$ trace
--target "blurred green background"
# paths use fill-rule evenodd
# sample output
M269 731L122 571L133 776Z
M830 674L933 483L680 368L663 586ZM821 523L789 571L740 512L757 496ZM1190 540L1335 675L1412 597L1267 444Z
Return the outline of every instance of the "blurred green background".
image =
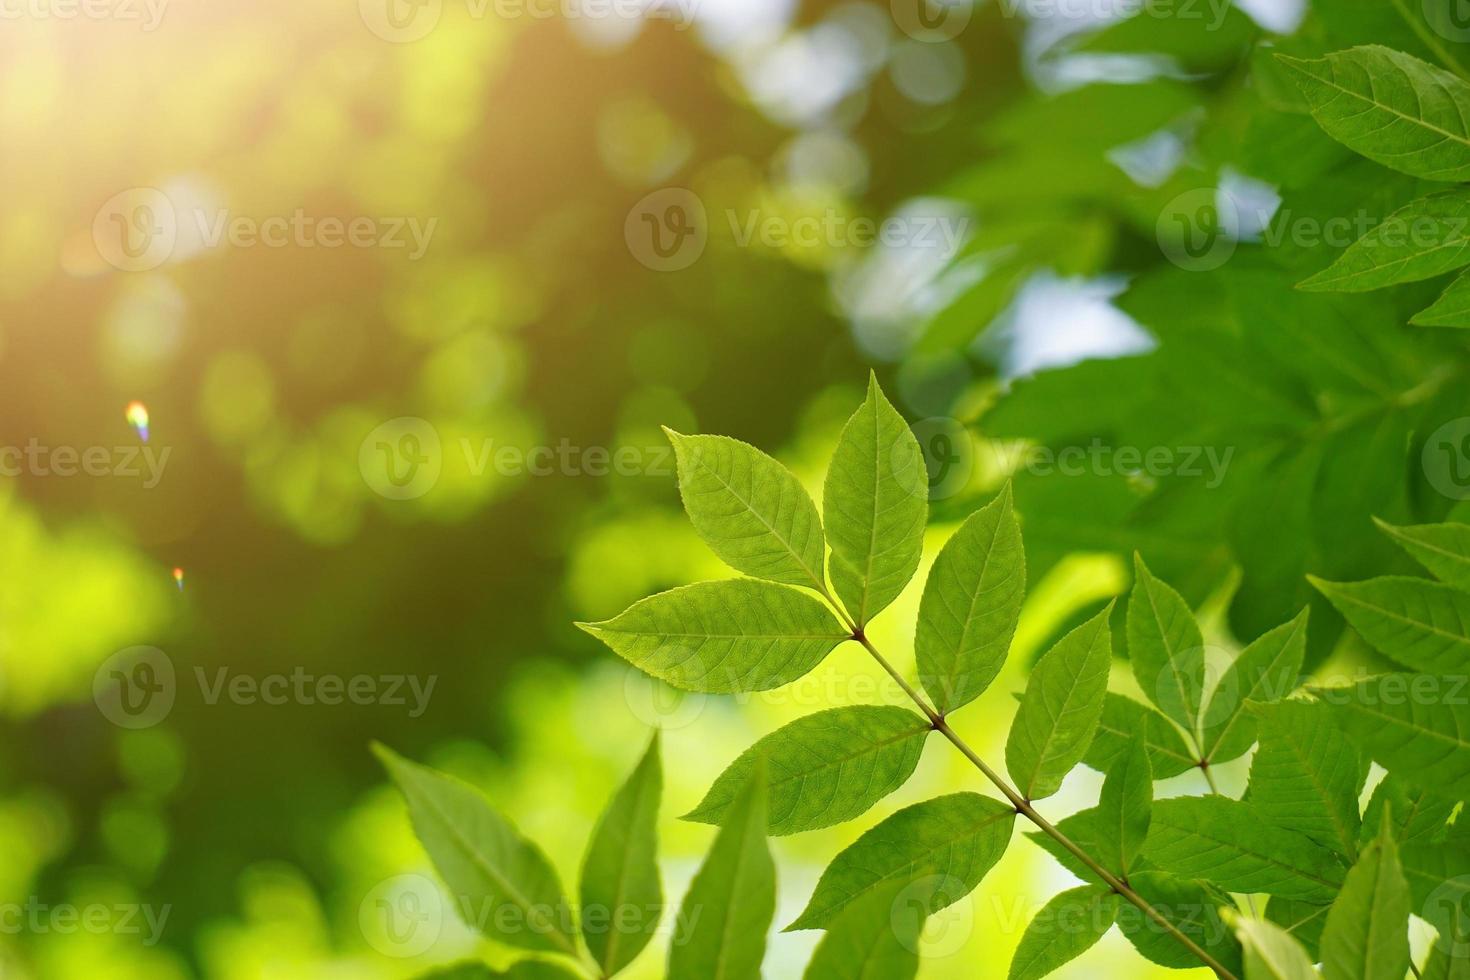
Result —
M468 956L507 961L449 911L367 744L373 740L476 781L573 879L591 823L656 726L665 729L667 893L680 896L712 834L676 819L752 738L817 707L871 697L868 662L845 648L794 689L743 699L682 699L639 678L570 624L607 617L652 591L726 573L683 521L660 426L735 435L780 456L819 494L827 452L874 366L931 455L934 548L1030 445L1210 447L1233 459L1220 481L1135 472L1017 473L1033 581L1010 676L955 721L980 750L998 751L1028 659L1059 629L1127 586L1124 556L1135 548L1202 607L1220 645L1282 621L1308 599L1302 572L1371 573L1393 559L1369 542L1368 515L1444 511L1413 462L1423 432L1455 414L1464 345L1398 334L1323 354L1270 316L1353 332L1375 314L1402 330L1394 299L1359 304L1350 324L1330 297L1282 314L1297 269L1323 265L1321 248L1268 250L1244 233L1228 265L1191 269L1160 230L1179 196L1228 184L1333 214L1321 180L1408 193L1336 148L1252 77L1255 50L1299 29L1301 46L1337 42L1329 18L1291 2L1251 4L1177 39L1094 34L1109 6L996 3L923 10L900 1L713 0L596 17L572 4L385 0L234 3L119 0L70 16L40 2L9 7L0 38L0 391L0 446L42 448L0 479L0 972L9 977L397 978ZM1038 849L1016 845L974 897L930 922L924 977L1002 977L1026 921L1070 877ZM427 700L336 704L216 692L218 679L280 677L412 679ZM796 915L828 860L871 822L777 841L783 923ZM1322 518L1291 512L1264 523L1252 501L1344 485L1330 465L1377 474ZM104 692L133 672L136 646L148 646L173 703L129 716ZM915 800L976 784L960 760L935 750L873 820ZM384 935L376 903L410 894L431 917L427 944ZM1150 975L1116 933L1062 976ZM917 603L915 586L872 629L887 651L908 649ZM766 975L797 976L816 935L774 936ZM1091 804L1100 780L1083 771L1051 803L1056 816ZM363 223L363 243L331 245L323 219ZM62 447L108 463L67 476ZM1315 646L1324 658L1341 630L1324 610ZM95 910L97 928L67 927L56 909ZM125 415L133 400L148 408L147 444ZM650 950L633 975L658 977L662 954ZM693 249L661 256L658 233Z

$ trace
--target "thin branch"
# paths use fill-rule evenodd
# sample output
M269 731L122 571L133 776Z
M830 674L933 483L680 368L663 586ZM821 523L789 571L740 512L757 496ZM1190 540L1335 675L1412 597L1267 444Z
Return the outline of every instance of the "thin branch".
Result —
M1124 881L1105 868L1056 827L1048 821L1002 777L988 766L970 746L952 729L944 717L927 702L878 651L862 630L853 628L853 638L863 645L874 659L899 685L930 720L935 730L946 738L1003 794L1016 810L1075 857L1118 894L1135 906L1174 938L1223 980L1238 980L1235 976L1206 950L1181 931ZM839 615L846 624L852 623L839 609Z

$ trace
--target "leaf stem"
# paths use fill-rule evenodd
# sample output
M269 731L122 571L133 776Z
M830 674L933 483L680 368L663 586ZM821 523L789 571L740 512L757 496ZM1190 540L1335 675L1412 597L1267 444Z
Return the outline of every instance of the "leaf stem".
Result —
M1002 777L988 766L972 748L954 731L945 718L930 705L881 654L861 629L853 627L853 639L859 642L930 720L934 728L950 742L1003 794L1016 810L1075 857L1118 894L1135 906L1173 937L1223 980L1238 980L1235 976L1208 952L1180 930L1118 876L1109 871L1045 818ZM851 624L844 614L843 621Z

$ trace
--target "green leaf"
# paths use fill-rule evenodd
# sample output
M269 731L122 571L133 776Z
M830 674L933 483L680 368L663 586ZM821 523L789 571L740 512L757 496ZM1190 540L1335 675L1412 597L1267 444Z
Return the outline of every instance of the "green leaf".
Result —
M1044 798L1057 792L1067 774L1080 762L1094 736L1101 715L1111 659L1111 635L1109 624L1112 608L1112 604L1064 637L1036 662L1006 743L1007 768L1022 796L1028 800Z
M824 710L791 723L758 741L720 775L698 807L683 819L706 823L723 823L735 798L759 760L765 759L769 765L770 832L777 836L834 825L861 815L879 800L898 789L913 774L931 726L928 720L907 709L889 706L852 706Z
M778 461L745 443L723 436L681 434L665 429L675 449L681 496L695 530L720 558L737 570L759 578L824 591L824 536L815 505L796 477Z
M1455 801L1413 784L1399 776L1388 774L1376 787L1363 814L1360 844L1367 844L1372 838L1372 828L1377 827L1386 807L1393 826L1394 839L1401 845L1431 843L1441 835L1456 807Z
M470 962L457 964L420 975L419 980L579 980L578 975L557 963L544 960L531 959L519 961L504 971L493 971L485 964Z
M1452 74L1401 52L1374 45L1337 52L1317 61L1281 57L1294 73L1314 118L1330 136L1369 159L1416 177L1449 182L1470 181L1470 86Z
M1396 526L1374 519L1379 527L1440 580L1460 590L1470 591L1470 524L1448 523L1411 526Z
M1330 905L1311 903L1271 896L1265 909L1265 918L1283 928L1302 944L1314 961L1318 959L1317 952Z
M1243 755L1256 740L1256 719L1245 707L1250 702L1275 702L1285 697L1297 688L1306 649L1308 611L1304 609L1295 619L1263 635L1247 646L1223 673L1212 693L1202 721L1204 757L1212 763L1229 761Z
M1260 747L1253 758L1250 773L1250 805L1273 824L1305 835L1349 859L1356 855L1360 823L1358 801L1368 769L1354 746L1344 738L1323 704L1296 700L1254 706L1260 725Z
M1341 892L1329 911L1321 940L1323 971L1327 980L1374 980L1405 977L1410 964L1408 933L1411 897L1408 884L1401 869L1389 822L1384 819L1379 837L1365 848L1358 861L1346 876Z
M901 809L868 831L836 857L822 875L805 910L785 931L824 928L850 903L893 881L912 882L931 875L943 878L931 895L930 914L952 905L974 889L1005 852L1010 839L1016 814L1012 806L972 792L942 796Z
M1319 976L1311 960L1301 945L1285 931L1267 920L1242 917L1235 917L1236 934L1242 944L1246 980L1318 980Z
M1394 661L1416 671L1450 674L1462 670L1470 660L1470 594L1426 579L1392 576L1353 583L1332 583L1308 576L1313 585L1325 595L1367 642Z
M709 693L739 693L772 689L796 680L817 666L831 650L849 637L824 605L810 595L784 586L750 579L731 579L680 587L640 600L615 618L596 624L577 624L641 670L680 689Z
M1452 282L1432 305L1411 317L1410 323L1419 326L1463 328L1470 327L1470 271L1463 272Z
M648 943L660 919L663 900L657 857L657 823L662 790L662 773L659 751L659 738L656 733L638 766L614 796L594 829L582 867L580 894L582 931L587 947L607 977L627 966Z
M739 786L727 811L727 819L719 831L704 862L692 881L679 913L680 928L671 939L667 975L668 980L706 980L715 976L728 980L760 980L767 933L774 916L776 900L775 869L766 836L766 770L762 764L752 766L743 785Z
M1150 832L1143 856L1164 870L1183 877L1205 879L1230 892L1270 894L1310 901L1331 899L1342 879L1342 870L1331 852L1295 832L1267 825L1249 804L1217 796L1164 799L1154 803Z
M476 924L490 937L519 948L576 955L575 937L562 913L568 906L555 872L543 852L492 807L481 792L460 780L407 760L378 743L373 749L406 798L414 831L457 902L486 910Z
M921 681L942 714L973 701L990 685L1005 661L1016 628L1025 590L1025 555L1013 508L1009 483L995 500L968 518L942 548L929 573L921 600L914 647Z
M928 511L926 466L920 445L901 415L893 408L877 384L876 377L871 375L866 399L843 428L827 474L823 495L823 518L832 554L830 570L834 589L858 627L864 626L902 592L920 563Z
M1103 865L1125 877L1134 865L1136 857L1146 842L1151 821L1153 798L1153 777L1141 733L1118 758L1104 780L1098 807L1098 818L1101 824L1116 829L1116 836L1109 839L1117 845L1098 855Z
M505 975L492 972L487 965L475 962L464 962L434 969L418 976L416 980L494 980Z
M1023 935L1011 962L1008 980L1039 980L1086 952L1113 926L1118 914L1121 897L1107 886L1088 885L1063 892L1052 899L1038 912Z
M1470 191L1455 190L1422 198L1395 212L1352 244L1326 269L1301 282L1299 288L1311 291L1357 292L1435 277L1470 264Z
M917 974L919 963L919 943L926 916L927 897L914 893L914 885L901 881L888 881L849 903L829 926L803 975L808 980L870 980L874 979L911 980Z
M1432 787L1455 800L1470 797L1470 704L1464 675L1440 677L1417 674L1387 674L1369 678L1347 687L1313 690L1314 694L1331 706L1335 723L1375 762L1402 779Z
M1422 980L1470 980L1470 947L1458 921L1449 929L1449 935L1441 934L1436 936L1422 971Z
M1414 912L1445 935L1470 935L1470 903L1470 850L1458 842L1447 840L1439 843L1404 845L1400 851L1400 860L1413 897ZM1459 945L1461 953L1470 953L1470 946Z
M1131 877L1128 884L1157 912L1233 972L1239 973L1240 948L1230 930L1221 919L1220 909L1229 905L1229 898L1201 882L1181 878L1158 871L1142 871ZM1118 927L1139 953L1152 962L1172 969L1186 969L1200 966L1194 955L1140 910L1129 904L1119 906Z
M1105 696L1102 716L1097 733L1083 761L1091 768L1104 773L1110 772L1137 732L1142 732L1146 741L1150 764L1155 779L1169 778L1193 768L1196 763L1177 728L1155 710L1124 696L1110 692Z
M1075 813L1056 822L1055 826L1085 853L1094 855L1121 851L1117 836L1117 825L1105 821L1100 807L1092 807ZM1092 883L1101 883L1101 877L1053 838L1039 831L1025 833L1027 838L1054 857L1058 863L1084 881Z
M1151 574L1141 557L1134 553L1135 582L1128 604L1126 628L1129 654L1135 676L1142 690L1158 707L1162 713L1192 733L1196 731L1200 715L1205 667L1203 642L1199 628L1187 603L1177 592Z

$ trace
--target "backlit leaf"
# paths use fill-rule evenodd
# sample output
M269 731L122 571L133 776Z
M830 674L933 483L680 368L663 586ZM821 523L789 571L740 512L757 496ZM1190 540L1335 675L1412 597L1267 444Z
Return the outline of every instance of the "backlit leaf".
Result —
M913 773L932 725L914 711L892 706L851 706L825 710L790 723L758 741L719 776L703 800L685 819L706 823L724 823L728 809L760 760L765 759L769 775L770 833L777 836L834 825L861 815L879 800L898 789Z
M971 892L1006 851L1016 818L1014 807L971 792L938 797L900 810L868 831L836 857L822 875L805 910L787 930L823 928L850 903L885 884L897 881L914 881L929 877L938 879L928 913L937 912Z
M880 390L875 377L871 377L865 401L844 426L828 470L823 495L823 519L832 553L831 574L834 590L857 625L863 626L897 597L914 575L921 557L927 513L927 475L922 451L910 428Z
M849 638L828 609L813 596L782 585L750 579L732 579L680 587L640 600L615 618L600 623L578 624L639 669L680 689L710 693L752 692L779 687L806 675L837 645Z
M971 702L988 687L1002 667L1017 625L1026 583L1024 551L1008 484L997 498L967 519L942 548L929 573L921 601L915 641L915 652L922 684L943 714Z
M1333 583L1311 577L1312 584L1324 594L1364 639L1390 659L1406 667L1428 673L1455 673L1470 663L1470 594L1443 584L1420 578L1392 576L1351 583Z
M1121 897L1106 886L1088 885L1063 892L1052 899L1036 914L1023 935L1011 962L1008 980L1039 980L1086 952L1111 928L1117 918Z
M824 536L815 505L796 477L776 460L744 442L722 436L686 435L666 430L676 453L681 497L695 530L721 559L737 570L760 579L824 590Z
M1019 709L1013 721L1006 746L1007 766L1014 783L1027 800L1049 797L1059 789L1066 775L1080 762L1095 733L1102 711L1111 658L1110 604L1096 616L1067 634L1035 664Z

